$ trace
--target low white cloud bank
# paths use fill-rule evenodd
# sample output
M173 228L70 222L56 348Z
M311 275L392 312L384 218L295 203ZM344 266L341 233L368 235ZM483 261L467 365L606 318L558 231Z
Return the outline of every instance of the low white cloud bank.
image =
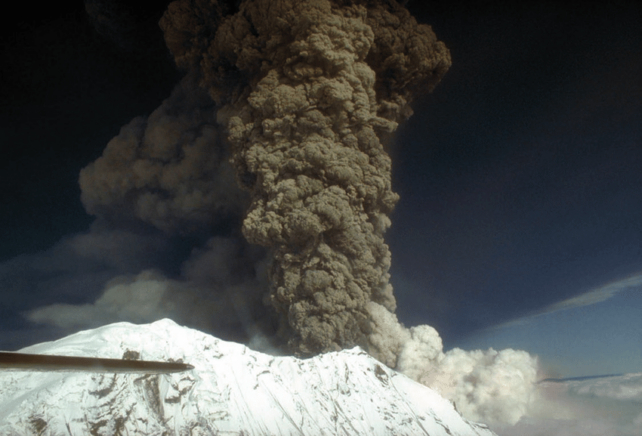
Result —
M613 400L630 401L640 403L641 407L640 411L642 414L642 373L637 374L628 374L620 376L607 377L596 379L580 380L567 382L569 393L576 396L613 399Z
M642 373L593 379L543 382L538 385L536 401L532 403L527 414L515 426L497 425L490 427L500 436L602 436L606 435L621 436L642 436Z

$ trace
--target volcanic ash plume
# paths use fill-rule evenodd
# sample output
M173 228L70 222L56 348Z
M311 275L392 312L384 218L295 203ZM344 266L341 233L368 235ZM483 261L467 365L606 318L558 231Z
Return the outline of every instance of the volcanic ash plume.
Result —
M412 114L408 105L413 94L434 88L450 65L449 52L427 25L419 25L404 8L393 1L259 0L243 2L236 11L231 5L211 1L181 0L172 3L160 23L171 51L179 67L198 71L203 85L220 107L217 118L227 131L238 182L251 193L251 204L243 223L243 233L249 242L271 248L275 260L270 275L270 300L281 318L281 334L295 353L305 355L360 345L393 368L397 352L381 349L383 342L374 339L380 307L391 313L396 305L389 280L390 252L382 236L391 223L388 217L399 197L391 189L391 160L381 144L396 128L398 123Z
M199 88L193 76L187 75L176 87L169 98L148 117L138 117L122 128L120 134L110 141L102 156L82 170L80 174L81 199L88 213L98 216L110 223L139 220L167 232L179 231L185 234L198 227L209 226L226 217L240 215L247 204L247 195L235 186L233 171L227 162L228 157L215 121L215 105L203 90Z

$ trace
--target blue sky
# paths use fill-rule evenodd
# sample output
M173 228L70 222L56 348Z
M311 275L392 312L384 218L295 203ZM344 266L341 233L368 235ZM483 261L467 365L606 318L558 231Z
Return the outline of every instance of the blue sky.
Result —
M642 305L638 286L618 293L608 300L552 312L555 305L626 280L642 271L642 180L639 169L642 164L641 98L641 30L633 23L641 17L639 6L627 2L611 7L589 3L582 7L549 4L510 8L452 8L430 22L451 49L454 65L429 100L418 106L413 117L402 127L392 154L397 170L395 179L401 197L388 238L393 253L392 282L397 292L400 319L409 326L428 321L442 333L446 347L481 348L518 347L540 355L549 370L564 376L633 371L640 369ZM549 313L532 319L533 313Z
M642 319L639 314L642 303L642 274L636 274L589 291L576 297L545 307L541 311L480 331L456 344L462 348L506 348L525 349L538 355L544 371L552 378L579 377L593 375L621 374L639 372L642 367Z

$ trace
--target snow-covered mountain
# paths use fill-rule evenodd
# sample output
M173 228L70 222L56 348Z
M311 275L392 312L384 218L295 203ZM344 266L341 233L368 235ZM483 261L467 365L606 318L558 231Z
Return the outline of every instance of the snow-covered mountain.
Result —
M139 354L141 359L186 362L195 366L192 371L174 374L153 375L62 372L40 372L6 371L0 373L0 435L254 435L373 435L490 436L494 434L486 426L470 422L461 417L452 404L430 389L382 365L359 348L321 355L304 361L293 357L275 357L253 351L242 345L223 341L198 331L182 327L169 320L162 320L146 325L119 323L78 333L54 342L40 344L21 350L28 353L120 358Z

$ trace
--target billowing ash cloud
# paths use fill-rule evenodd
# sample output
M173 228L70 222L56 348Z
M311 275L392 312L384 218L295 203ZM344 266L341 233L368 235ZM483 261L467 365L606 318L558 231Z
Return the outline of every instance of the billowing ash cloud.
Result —
M384 363L433 388L453 401L466 418L514 424L526 412L535 388L536 360L526 353L512 350L465 352L457 349L445 353L438 333L431 326L403 327L394 314L396 304L389 281L390 253L383 236L391 221L388 217L399 197L391 189L391 162L385 148L398 124L411 115L411 98L435 87L450 66L450 54L427 25L417 23L404 7L391 0L248 0L241 2L218 2L214 0L179 0L171 3L160 24L175 62L188 73L170 97L150 117L133 119L108 145L101 157L81 172L82 202L104 228L85 237L91 253L91 241L103 241L106 230L122 228L135 233L143 222L168 240L177 235L206 234L208 239L181 260L180 273L173 275L147 266L137 274L124 273L107 283L100 298L84 305L57 304L30 311L26 316L33 321L68 327L120 320L145 322L164 317L226 337L247 340L268 337L302 356L359 345ZM227 221L236 222L243 231L216 232Z
M389 282L390 252L382 236L391 223L388 217L399 197L391 190L391 161L381 142L395 130L398 122L411 114L408 104L412 94L435 86L450 65L449 52L427 25L420 25L396 2L352 1L245 1L237 12L223 3L182 0L172 3L160 23L168 45L180 67L197 71L213 99L220 105L218 120L226 129L239 184L251 193L252 202L243 223L243 233L249 242L271 248L274 258L270 279L270 301L281 317L280 332L295 353L306 355L360 345L392 367L396 361L385 358L390 351L378 348L372 340L376 313L368 309L374 303L393 313L396 305Z
M215 106L205 92L200 88L189 74L177 86L170 97L148 117L138 117L122 128L120 134L109 142L101 157L80 172L81 199L87 211L109 222L140 220L167 232L178 231L185 233L200 227L212 226L225 217L241 215L247 204L247 195L236 186L232 169L215 120Z

